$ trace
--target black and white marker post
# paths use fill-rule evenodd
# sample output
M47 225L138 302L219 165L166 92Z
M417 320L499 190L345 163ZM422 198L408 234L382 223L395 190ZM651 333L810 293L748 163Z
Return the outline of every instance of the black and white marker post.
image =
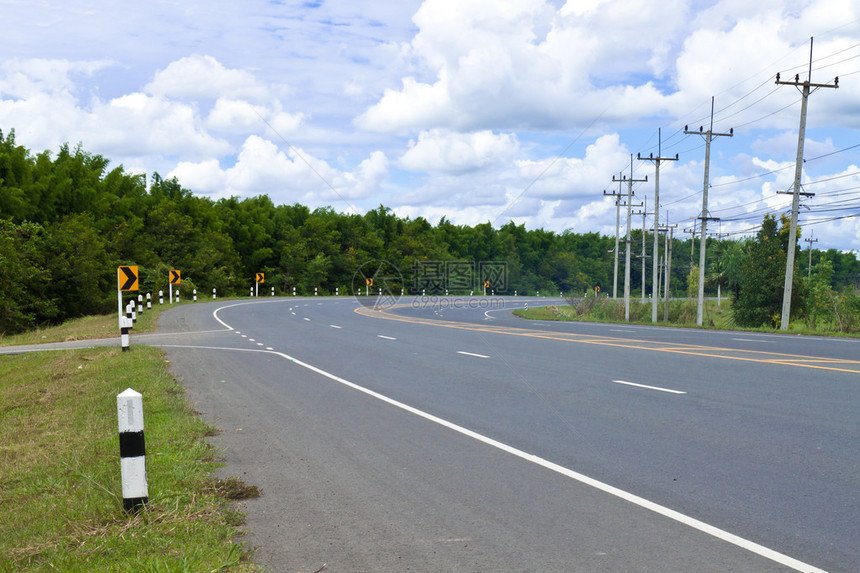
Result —
M148 492L145 459L145 448L142 400L142 395L129 387L123 392L117 395L117 409L121 463L121 474L123 501L123 508L127 511L133 511L148 503Z
M129 326L129 322L125 317L121 317L121 346L123 352L130 350Z

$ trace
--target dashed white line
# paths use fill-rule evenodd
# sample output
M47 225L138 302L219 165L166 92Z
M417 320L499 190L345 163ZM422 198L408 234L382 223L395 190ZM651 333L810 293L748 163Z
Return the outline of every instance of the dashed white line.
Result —
M490 356L479 354L463 351L457 351L458 354L481 358L490 358Z
M676 394L686 394L686 392L653 386L635 383L626 381L618 380L613 380L614 383L632 386L647 389L669 393Z
M397 340L396 338L383 335L377 335L377 337L389 340Z
M307 321L311 321L311 319L307 317L303 317L304 320Z
M329 326L336 329L342 329L343 327L336 325L330 324Z

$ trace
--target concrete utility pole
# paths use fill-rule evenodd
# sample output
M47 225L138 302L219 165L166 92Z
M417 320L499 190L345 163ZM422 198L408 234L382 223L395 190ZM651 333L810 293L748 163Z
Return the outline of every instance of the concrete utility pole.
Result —
M797 220L799 204L805 133L808 97L811 93L810 88L819 88L823 87L838 88L838 77L834 78L834 84L811 84L813 38L810 38L810 53L808 79L804 82L800 81L799 74L795 76L794 81L780 81L780 74L776 75L776 85L792 85L796 87L801 87L802 96L800 122L793 195L785 278L780 330L785 330L789 328L795 256L797 237Z
M667 225L669 232L668 239L666 245L666 268L665 272L664 303L664 322L668 322L669 314L670 290L671 264L673 245L673 232L676 225L668 226L668 216L667 219Z
M634 213L636 215L642 215L642 252L639 258L642 260L641 283L641 292L640 301L643 305L645 302L645 296L646 286L645 282L646 266L645 262L647 258L646 247L646 216L654 213L647 212L647 195L643 199L643 209ZM657 266L656 257L657 252L655 249L653 258L655 258L652 266L655 270ZM655 295L652 291L652 297Z
M625 321L629 323L630 305L630 267L631 245L631 218L632 198L633 194L632 187L633 182L647 182L647 176L643 179L633 179L633 157L631 153L630 166L630 176L616 181L625 181L628 183L627 202L627 223L625 257L625 278L624 293L625 315Z
M818 239L812 239L813 233L812 231L809 239L805 239L805 242L809 243L809 255L808 272L808 276L811 276L812 256L812 243L818 242Z
M693 131L689 131L685 125L685 134L693 134L698 133L704 136L706 144L704 174L703 195L702 212L700 217L701 221L701 230L699 266L697 309L697 326L703 326L704 287L705 277L707 226L707 221L717 219L708 217L709 162L710 160L710 144L713 138L719 136L733 136L733 129L730 129L729 133L713 133L713 120L714 98L712 97L711 107L710 126L708 132L703 132L702 126L698 132Z
M668 157L661 157L661 132L658 128L658 155L655 159L651 154L647 159L637 155L640 160L646 160L655 162L655 186L654 209L654 244L653 251L655 258L658 251L658 235L657 231L659 224L659 186L660 166L662 161L678 161L678 153L674 158ZM652 270L652 293L659 290L659 281L656 264ZM652 294L652 322L657 323L658 305L657 298Z
M617 299L618 266L619 262L619 238L620 216L621 199L622 194L621 189L621 185L619 182L619 192L607 193L604 189L603 194L606 196L611 196L615 197L616 213L616 227L614 253L613 289L612 296L613 300ZM621 177L621 173L619 173L619 181Z

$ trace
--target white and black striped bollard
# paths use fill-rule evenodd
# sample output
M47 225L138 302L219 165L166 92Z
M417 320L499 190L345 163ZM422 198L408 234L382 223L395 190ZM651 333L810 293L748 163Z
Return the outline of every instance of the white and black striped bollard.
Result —
M252 286L250 289L250 292L249 296L253 297L254 295L254 289Z
M197 300L197 290L195 289L193 289L193 301L196 302Z
M179 289L177 289L175 298L175 302L178 303L180 302L180 293Z
M339 287L336 287L336 289L335 296L339 296Z
M131 307L130 305L126 305L126 319L128 327L129 328L133 328L133 323Z
M293 287L292 290L292 295L295 296L296 296L296 287Z
M129 324L129 323L127 318L123 317L121 327L121 346L123 352L130 350Z
M274 297L275 295L275 288L273 287L271 287L271 296Z
M218 299L217 298L216 288L213 288L212 291L212 299L214 300Z
M163 290L159 290L159 304L162 305L164 304L163 299Z
M151 293L148 292L146 296L147 304L147 310L151 310L152 306L151 299Z
M314 295L317 296L318 294L318 288L316 287L314 287Z
M127 511L135 510L148 503L148 492L145 459L145 445L142 400L142 395L129 387L123 392L117 395L117 410L119 433L121 464L121 474L123 501L123 508Z
M144 311L143 304L143 295L139 293L138 298L137 306L138 310L137 311L139 315L142 315Z

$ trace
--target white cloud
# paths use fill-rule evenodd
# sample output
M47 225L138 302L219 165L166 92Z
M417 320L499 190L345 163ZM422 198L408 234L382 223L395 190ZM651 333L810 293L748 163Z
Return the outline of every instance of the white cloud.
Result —
M269 89L258 82L252 74L244 70L228 69L213 57L206 55L194 55L185 57L171 63L164 69L156 72L152 81L144 88L146 92L159 96L175 98L195 98L206 99L229 98L240 98L256 100L263 99L270 95Z
M399 164L407 170L446 173L463 173L502 163L512 158L519 148L516 137L511 134L495 134L489 131L483 131L472 133L455 133L442 130L421 131L417 142L411 140L408 150L401 156Z
M223 170L217 160L207 160L196 162L180 162L168 177L176 176L184 187L219 198L231 196L247 197L265 194L278 204L300 202L314 207L337 204L344 210L350 207L349 201L363 198L375 194L388 175L388 160L382 152L374 152L361 162L353 172L340 171L299 149L291 149L287 152L282 151L275 144L253 134L245 140L233 166Z

